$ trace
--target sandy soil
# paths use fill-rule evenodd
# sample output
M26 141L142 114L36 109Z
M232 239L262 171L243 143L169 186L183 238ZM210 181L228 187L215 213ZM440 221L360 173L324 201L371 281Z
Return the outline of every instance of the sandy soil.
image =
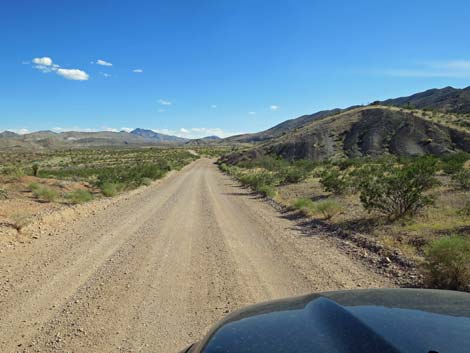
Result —
M233 310L256 302L319 291L363 287L391 287L392 283L369 270L343 253L333 243L321 235L305 237L295 225L258 197L241 188L230 178L220 173L209 159L201 159L157 184L120 198L108 206L88 213L74 221L61 223L61 229L50 236L44 235L28 244L5 248L0 252L0 352L176 352L201 337L213 323Z

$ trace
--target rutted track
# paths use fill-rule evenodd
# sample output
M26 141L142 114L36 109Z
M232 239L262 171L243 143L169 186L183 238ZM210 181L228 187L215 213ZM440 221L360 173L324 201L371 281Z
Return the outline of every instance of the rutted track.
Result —
M202 335L212 323L237 308L255 302L316 291L363 287L383 287L391 284L350 259L322 237L303 237L292 222L283 218L267 204L236 186L233 181L219 172L209 159L201 159L180 172L170 176L157 185L123 199L115 205L70 225L57 236L40 238L30 246L0 252L0 352L176 352Z

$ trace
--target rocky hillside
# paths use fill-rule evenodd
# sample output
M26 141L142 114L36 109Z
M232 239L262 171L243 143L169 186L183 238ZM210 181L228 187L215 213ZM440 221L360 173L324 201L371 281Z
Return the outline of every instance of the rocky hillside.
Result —
M441 123L442 119L438 122L433 121L431 117L422 112L411 111L395 107L377 106L378 105L351 109L338 114L316 119L308 124L292 132L266 142L251 150L230 156L227 161L231 163L243 159L251 159L266 154L275 154L287 159L299 159L322 160L329 158L372 156L391 154L403 156L429 154L441 154L456 151L465 151L470 152L470 131Z
M343 110L339 109L334 109L330 110L327 110L308 115L304 115L300 117L293 119L287 120L269 129L256 133L238 135L234 136L224 139L227 143L240 142L260 142L276 138L293 131L306 125L315 120L320 119L326 116L339 113Z
M441 89L432 89L409 96L386 100L378 103L382 105L406 107L429 110L433 110L448 113L470 114L470 87L462 89L458 89L451 87L446 87Z

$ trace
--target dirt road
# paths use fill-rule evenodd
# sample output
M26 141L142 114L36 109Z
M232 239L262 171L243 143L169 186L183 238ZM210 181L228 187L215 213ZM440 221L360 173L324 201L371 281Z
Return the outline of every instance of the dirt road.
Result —
M123 198L112 207L97 211L94 215L68 225L58 235L41 237L28 246L3 250L0 254L0 352L175 352L197 339L217 320L239 307L256 302L316 291L363 287L383 287L392 285L343 254L323 237L304 237L291 221L285 219L270 206L238 186L229 178L221 174L210 160L202 159L141 192Z

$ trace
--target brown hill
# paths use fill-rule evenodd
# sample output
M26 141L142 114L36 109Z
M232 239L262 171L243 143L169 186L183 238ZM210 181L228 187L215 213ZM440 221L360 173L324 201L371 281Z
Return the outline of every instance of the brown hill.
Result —
M366 156L379 156L385 154L404 156L431 154L437 155L457 151L465 151L470 152L470 130L444 123L441 115L438 122L433 121L433 117L421 111L410 111L394 107L378 106L369 106L348 110L336 115L332 115L317 119L297 130L266 142L251 150L236 154L227 157L227 161L231 163L243 159L250 159L266 154L274 154L286 159L299 159L322 160L330 158L352 158Z

